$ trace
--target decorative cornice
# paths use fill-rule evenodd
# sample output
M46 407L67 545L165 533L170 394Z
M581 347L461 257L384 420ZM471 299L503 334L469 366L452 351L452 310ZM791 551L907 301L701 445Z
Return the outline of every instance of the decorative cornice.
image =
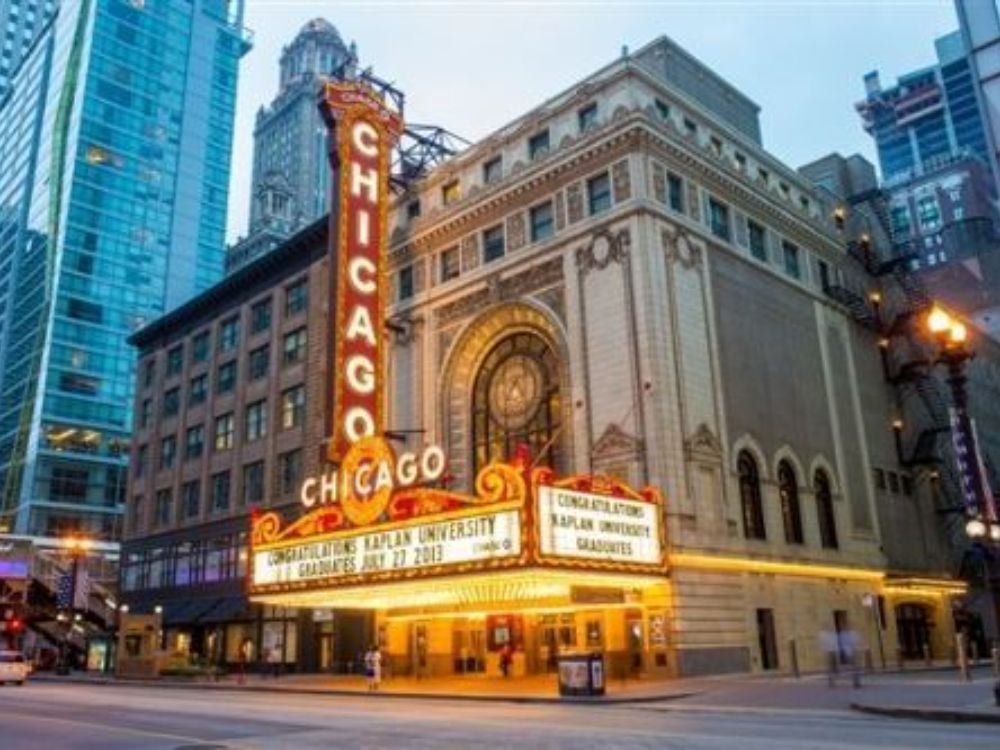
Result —
M443 305L435 310L436 325L440 328L452 322L495 305L521 298L533 292L561 282L563 278L563 261L561 256L556 256L546 261L528 268L517 274L504 278L498 271L487 278L485 286L453 302Z

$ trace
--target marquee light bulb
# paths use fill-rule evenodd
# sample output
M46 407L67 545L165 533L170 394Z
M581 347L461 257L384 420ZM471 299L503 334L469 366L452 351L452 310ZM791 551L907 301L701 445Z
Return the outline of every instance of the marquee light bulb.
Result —
M934 334L939 334L948 331L952 324L952 320L950 315L940 307L935 306L929 314L927 319L929 331Z

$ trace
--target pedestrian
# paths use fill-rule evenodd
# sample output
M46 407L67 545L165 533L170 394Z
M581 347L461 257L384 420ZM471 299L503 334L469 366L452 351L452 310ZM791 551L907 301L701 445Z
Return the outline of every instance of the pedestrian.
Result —
M381 655L379 649L373 644L365 654L364 659L368 690L371 692L377 691L381 678Z
M503 677L505 678L509 677L513 658L513 649L512 644L508 640L501 649L500 656L500 667Z
M860 648L860 637L856 631L852 629L849 629L838 632L838 648L843 662L851 674L853 688L857 688L861 687L860 672L858 661L858 655Z
M238 684L242 685L245 683L247 662L252 648L252 643L249 638L245 638L241 643L238 649L237 657L238 663L238 669L237 678Z

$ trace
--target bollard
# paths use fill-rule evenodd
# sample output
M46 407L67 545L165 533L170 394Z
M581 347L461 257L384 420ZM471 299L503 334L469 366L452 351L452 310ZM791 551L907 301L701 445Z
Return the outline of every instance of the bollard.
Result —
M955 635L956 646L956 650L959 672L962 678L967 682L971 681L971 676L969 668L968 657L966 650L965 633L959 633Z
M789 640L789 646L791 669L792 673L795 678L801 677L795 638Z
M1000 677L1000 647L994 646L991 653L992 659L992 665L993 673L994 677Z
M995 702L996 706L1000 707L1000 679L994 685L994 690L993 688Z

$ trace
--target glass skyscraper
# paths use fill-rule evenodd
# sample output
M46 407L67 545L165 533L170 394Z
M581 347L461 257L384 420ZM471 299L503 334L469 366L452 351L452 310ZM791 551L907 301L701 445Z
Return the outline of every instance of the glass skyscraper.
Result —
M79 532L103 539L116 539L124 496L131 414L134 353L125 338L136 329L214 283L223 275L224 239L238 63L250 44L242 25L243 0L61 0L21 57L0 104L0 529L43 537ZM6 6L38 6L31 0L8 0Z
M865 76L866 98L857 105L866 129L875 140L883 179L890 181L920 175L952 157L971 155L991 164L983 122L977 104L974 78L961 34L955 32L935 40L938 64L901 76L892 88L882 89L877 71Z

